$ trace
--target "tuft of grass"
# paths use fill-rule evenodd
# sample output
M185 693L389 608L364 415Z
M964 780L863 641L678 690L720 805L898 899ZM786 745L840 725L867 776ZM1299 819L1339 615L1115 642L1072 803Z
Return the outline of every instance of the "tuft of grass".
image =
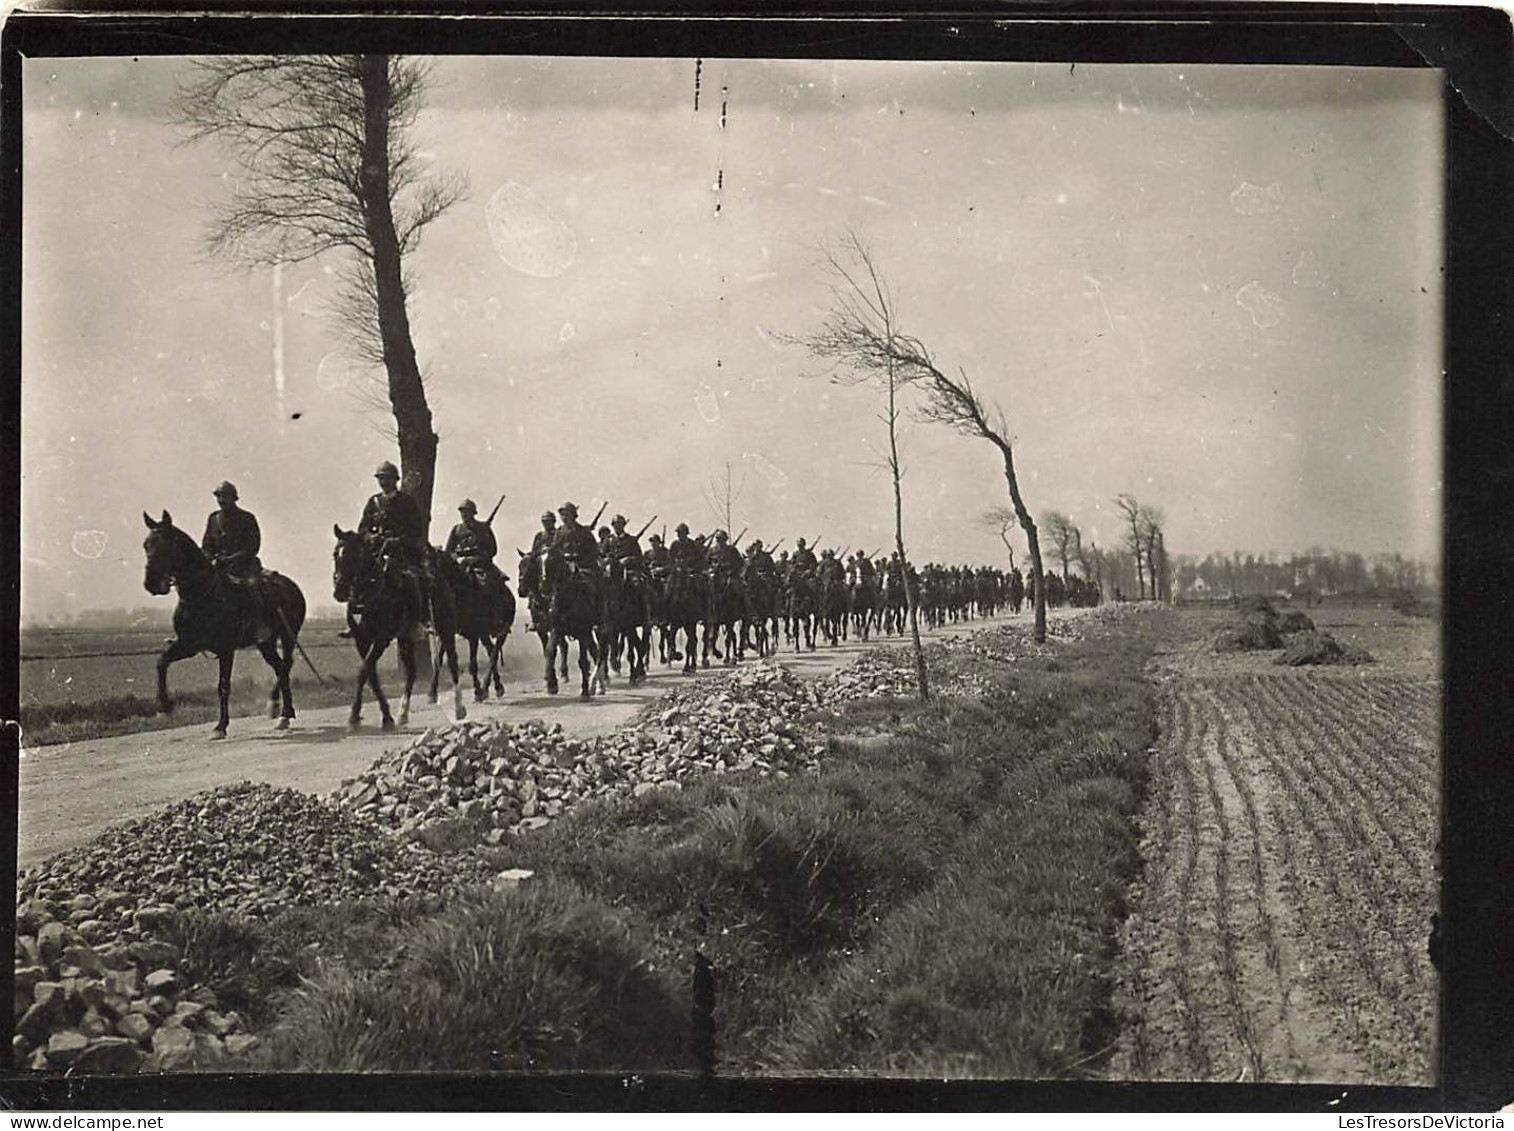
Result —
M270 1032L262 1068L320 1072L560 1070L670 1070L689 1067L689 1006L680 988L644 957L646 947L626 921L570 883L536 879L518 891L481 891L406 934L406 951L388 972L359 971L338 963L325 968L296 993L280 1024Z

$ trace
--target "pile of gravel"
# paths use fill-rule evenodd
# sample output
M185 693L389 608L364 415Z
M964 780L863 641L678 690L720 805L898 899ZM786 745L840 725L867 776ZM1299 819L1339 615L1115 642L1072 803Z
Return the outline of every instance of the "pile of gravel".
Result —
M178 947L157 936L177 916L177 909L163 905L132 906L133 898L123 891L106 891L98 897L80 893L61 903L40 896L23 902L17 910L18 940L15 971L14 1063L36 1070L63 1070L91 1074L233 1068L257 1045L258 1037L245 1032L242 1018L234 1011L222 1012L212 989L186 985L176 969Z
M369 770L335 790L332 798L367 819L434 850L449 851L481 842L497 846L509 836L540 828L584 801L681 787L684 782L706 773L751 772L781 776L812 767L825 749L814 729L800 721L823 704L818 690L776 664L765 662L669 692L620 731L588 740L565 736L560 724L492 720L430 730L405 747L383 754Z
M162 936L178 915L191 910L220 911L262 920L295 905L319 906L380 895L433 895L439 902L449 890L490 881L492 874L482 862L445 861L405 845L339 807L296 791L247 782L206 791L137 820L110 827L88 844L49 859L18 876L15 1062L37 1068L100 1072L219 1067L251 1046L235 1013L220 1014L212 990L180 981L178 948Z

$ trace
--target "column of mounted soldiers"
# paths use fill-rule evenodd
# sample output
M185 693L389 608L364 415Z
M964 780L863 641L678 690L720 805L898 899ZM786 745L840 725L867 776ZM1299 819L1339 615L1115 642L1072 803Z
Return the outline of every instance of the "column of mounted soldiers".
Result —
M550 690L555 690L551 655L571 634L566 594L592 611L595 662L619 670L622 651L630 650L633 681L644 676L654 627L662 663L683 660L686 672L713 656L733 665L750 649L771 656L783 642L813 650L817 634L829 642L906 632L906 584L915 595L923 626L929 628L1022 608L1034 598L1019 570L930 563L918 568L891 554L821 548L799 537L792 552L754 538L743 548L723 528L696 536L680 521L669 543L665 527L642 542L656 515L633 534L623 514L594 529L603 511L583 525L574 502L545 513L529 550L519 550L520 596L529 602L529 629L542 637ZM336 596L348 604L349 633L386 583L394 590L414 624L473 639L460 611L468 600L485 610L479 631L494 659L514 616L515 600L498 565L492 513L482 520L471 498L458 505L460 517L440 551L428 543L424 515L387 460L374 473L380 489L367 500L354 536L335 528L338 539ZM238 507L236 486L223 482L215 492L220 507L208 521L201 549L229 582L251 617L261 618L260 536L254 515ZM342 545L353 538L361 543L367 578L342 584ZM1048 599L1069 597L1060 580L1048 574ZM1078 603L1099 603L1095 586L1074 596Z

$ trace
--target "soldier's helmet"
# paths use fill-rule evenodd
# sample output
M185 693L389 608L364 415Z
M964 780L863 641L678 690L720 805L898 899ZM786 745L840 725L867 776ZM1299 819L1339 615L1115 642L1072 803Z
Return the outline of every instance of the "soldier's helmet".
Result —
M477 513L477 507L473 500L465 498L458 508L460 512L466 515L472 515Z
M657 546L662 546L662 539L660 535L655 533L649 536L649 542Z
M681 522L676 525L675 533L681 535L687 535L689 532L689 526L685 523Z
M228 481L223 481L214 489L213 494L217 499L228 498L234 501L239 498L236 486Z
M598 528L597 536L602 540L610 536L611 532L609 527L602 525Z
M558 508L558 513L565 517L572 517L576 519L578 514L578 510L575 504L569 501Z
M556 520L556 514L550 510L542 512L541 521L545 524L555 524Z
M760 539L755 539L750 543L749 552L755 553L759 552L763 549L763 545Z
M393 463L388 461L383 461L377 468L374 474L377 479L392 478L398 480L399 476L399 471Z
M797 547L803 549L801 548L806 548L806 540L802 537L797 539Z
M822 551L822 557L828 559L834 557L834 551L828 548Z
M717 542L726 542L728 539L728 533L722 529L717 529L714 533L714 537Z
M611 521L611 525L618 533L626 524L627 521L624 515L617 514Z

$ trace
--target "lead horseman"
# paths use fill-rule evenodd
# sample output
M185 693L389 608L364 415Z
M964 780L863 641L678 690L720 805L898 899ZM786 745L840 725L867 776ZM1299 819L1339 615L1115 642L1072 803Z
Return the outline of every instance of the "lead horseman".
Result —
M244 618L256 626L256 635L262 639L274 626L265 624L265 599L262 584L262 567L258 556L261 546L260 528L254 515L238 506L239 495L235 485L225 480L212 491L219 507L209 515L200 548L217 572L231 584L230 590L236 597Z
M431 578L425 520L416 501L409 493L399 489L399 472L393 463L384 460L374 472L381 490L367 501L357 531L363 536L381 559L387 558L398 564L405 589L414 606L417 620L429 622L427 594Z

